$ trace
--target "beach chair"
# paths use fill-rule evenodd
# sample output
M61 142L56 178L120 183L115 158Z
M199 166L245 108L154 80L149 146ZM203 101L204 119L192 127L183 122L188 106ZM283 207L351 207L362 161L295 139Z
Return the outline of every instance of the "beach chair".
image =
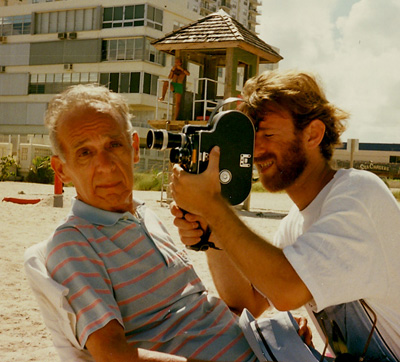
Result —
M68 292L67 288L53 280L46 269L45 262L47 240L29 247L25 252L24 257L24 267L27 279L39 305L45 324L50 331L52 336L53 343L62 361L94 361L89 352L81 347L75 336L76 316L68 302L66 296Z

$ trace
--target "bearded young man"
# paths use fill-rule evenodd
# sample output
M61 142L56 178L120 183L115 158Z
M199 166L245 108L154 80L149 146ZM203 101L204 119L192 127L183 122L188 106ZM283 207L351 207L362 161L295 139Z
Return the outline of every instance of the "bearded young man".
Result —
M219 151L217 147L211 151L208 169L200 175L187 174L178 164L174 167L171 188L176 205L171 208L183 242L188 245L197 244L207 223L212 231L212 241L223 251L208 249L207 254L209 265L219 293L231 307L239 310L257 304L257 298L263 294L278 310L290 310L306 305L314 319L330 339L332 350L338 355L351 354L365 360L394 361L400 358L400 275L398 271L400 256L400 208L390 191L379 178L371 173L352 169L335 171L330 165L333 149L338 142L348 115L328 101L314 76L307 73L292 71L284 72L272 71L251 79L246 84L243 91L243 111L253 119L256 130L254 160L262 183L268 191L286 191L295 204L282 222L273 241L266 240L245 226L221 196L218 174ZM179 208L189 211L184 217Z

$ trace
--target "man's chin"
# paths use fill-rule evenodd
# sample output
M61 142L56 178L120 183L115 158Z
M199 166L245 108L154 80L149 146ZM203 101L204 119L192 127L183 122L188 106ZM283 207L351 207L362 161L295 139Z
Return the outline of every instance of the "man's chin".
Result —
M280 192L284 190L285 189L284 186L275 180L263 178L261 178L261 182L264 188L269 192L275 193L276 192Z
M102 209L109 211L118 212L122 212L131 211L130 209L133 203L132 193L127 192L122 195L114 193L110 193L103 195L98 195L98 199Z

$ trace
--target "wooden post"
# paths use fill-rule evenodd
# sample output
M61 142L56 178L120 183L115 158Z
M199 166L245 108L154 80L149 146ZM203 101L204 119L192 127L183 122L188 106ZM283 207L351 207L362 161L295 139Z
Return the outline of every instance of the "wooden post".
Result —
M243 210L248 211L250 210L250 206L251 192L250 192L248 196L245 200L242 207Z
M233 63L233 54L234 56L233 48L227 48L226 51L226 55L225 76L225 81L224 98L226 99L232 96L232 85L233 71L237 71L236 68Z
M354 162L354 154L356 146L356 139L350 139L350 146L349 144L350 150L349 148L350 154L350 168L353 168Z

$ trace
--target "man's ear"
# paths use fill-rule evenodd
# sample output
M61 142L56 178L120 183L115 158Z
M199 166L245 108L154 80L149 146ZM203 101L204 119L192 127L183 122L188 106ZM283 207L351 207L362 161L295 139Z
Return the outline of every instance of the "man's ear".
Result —
M305 133L306 137L305 141L309 149L314 149L318 147L319 147L320 143L321 143L324 136L326 127L324 123L318 119L314 119L316 120L311 121L309 125L306 127L306 131Z
M138 163L140 159L140 151L139 153L140 145L140 141L138 133L135 130L132 134L132 146L134 150L134 158L133 160L134 164Z
M72 181L66 172L66 168L65 163L61 160L59 156L52 156L51 159L51 165L54 171L61 181L66 184Z

